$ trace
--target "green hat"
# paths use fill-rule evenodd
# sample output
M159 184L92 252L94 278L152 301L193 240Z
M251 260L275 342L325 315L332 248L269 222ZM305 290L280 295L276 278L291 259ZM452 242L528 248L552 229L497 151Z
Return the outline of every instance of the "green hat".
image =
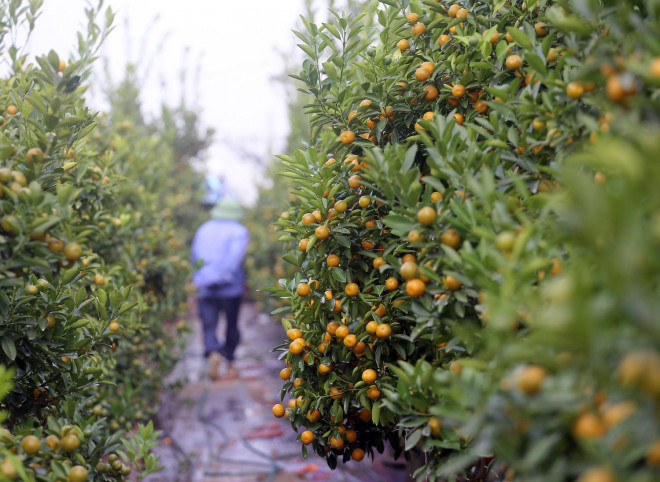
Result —
M211 211L211 217L215 219L240 220L243 215L243 208L236 200L229 198L223 198L217 202Z

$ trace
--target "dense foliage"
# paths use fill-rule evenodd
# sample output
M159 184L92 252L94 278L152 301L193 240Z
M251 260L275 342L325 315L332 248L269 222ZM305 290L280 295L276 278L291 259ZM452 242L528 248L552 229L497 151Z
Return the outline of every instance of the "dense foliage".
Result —
M332 14L329 22L296 33L307 57L297 78L314 101L305 108L316 131L311 147L282 157L283 175L293 180L297 199L277 223L290 249L282 259L297 269L295 276L282 279L274 294L291 305L279 309L289 340L278 347L285 362L282 396L292 395L287 407L275 405L275 416L288 416L304 444L335 467L338 460L358 460L389 443L397 453L423 452L427 463L416 471L418 479L493 478L512 480L651 481L660 476L660 353L658 228L660 171L655 161L660 148L660 4L656 1L480 1L384 0L364 8L368 19L375 15L379 26L366 28L365 18Z
M0 103L3 113L0 137L0 334L1 340L0 363L10 370L2 375L2 409L6 415L0 448L0 471L5 480L114 480L126 478L133 468L142 476L157 469L157 461L149 452L157 436L148 420L155 411L163 377L174 364L184 323L178 321L188 295L184 287L190 273L186 245L197 224L198 179L189 162L208 143L205 135L194 132L196 116L180 109L166 110L162 120L146 124L135 102L137 85L129 78L113 90L111 111L103 116L90 111L82 96L96 50L111 29L113 14L108 8L102 27L95 22L102 5L88 8L89 27L79 35L78 55L66 61L53 51L28 64L26 52L10 42L33 29L41 2L5 1L0 8L0 52L12 69L0 82Z

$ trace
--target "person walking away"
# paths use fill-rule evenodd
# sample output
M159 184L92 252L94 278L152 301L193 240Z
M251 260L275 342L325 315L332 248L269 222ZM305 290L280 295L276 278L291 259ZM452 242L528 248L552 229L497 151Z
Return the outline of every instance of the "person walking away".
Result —
M218 379L222 354L228 361L226 378L237 378L237 372L233 366L234 354L240 340L240 334L238 326L238 316L245 280L243 264L249 241L249 231L239 222L243 213L240 204L233 199L223 198L211 210L211 219L203 224L197 231L192 242L191 259L194 266L200 259L203 265L193 274L193 281L197 289L199 315L203 325L204 355L209 359L209 376L213 381ZM217 336L218 317L224 311L226 319L226 331L224 344L220 342Z

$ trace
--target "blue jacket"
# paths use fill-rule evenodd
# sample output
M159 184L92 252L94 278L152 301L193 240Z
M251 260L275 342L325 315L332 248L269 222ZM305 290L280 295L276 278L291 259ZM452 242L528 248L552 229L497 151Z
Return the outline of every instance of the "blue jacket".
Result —
M203 266L193 274L193 281L198 289L198 296L203 297L230 298L239 296L244 292L245 274L243 267L243 262L249 242L249 234L247 229L237 221L224 219L211 219L203 224L197 231L192 242L191 255L191 263L196 264L198 260L203 260Z

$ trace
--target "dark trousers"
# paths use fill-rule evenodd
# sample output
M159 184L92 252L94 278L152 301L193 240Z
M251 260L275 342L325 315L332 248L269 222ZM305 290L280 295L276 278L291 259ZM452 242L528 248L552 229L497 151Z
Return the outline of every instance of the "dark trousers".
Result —
M205 357L214 351L221 353L228 360L233 362L235 350L240 340L240 334L238 328L238 317L241 300L241 296L233 298L198 298L198 309L203 327L203 334L205 353ZM216 333L219 321L219 317L221 310L225 312L227 323L225 342L223 345L218 339Z

